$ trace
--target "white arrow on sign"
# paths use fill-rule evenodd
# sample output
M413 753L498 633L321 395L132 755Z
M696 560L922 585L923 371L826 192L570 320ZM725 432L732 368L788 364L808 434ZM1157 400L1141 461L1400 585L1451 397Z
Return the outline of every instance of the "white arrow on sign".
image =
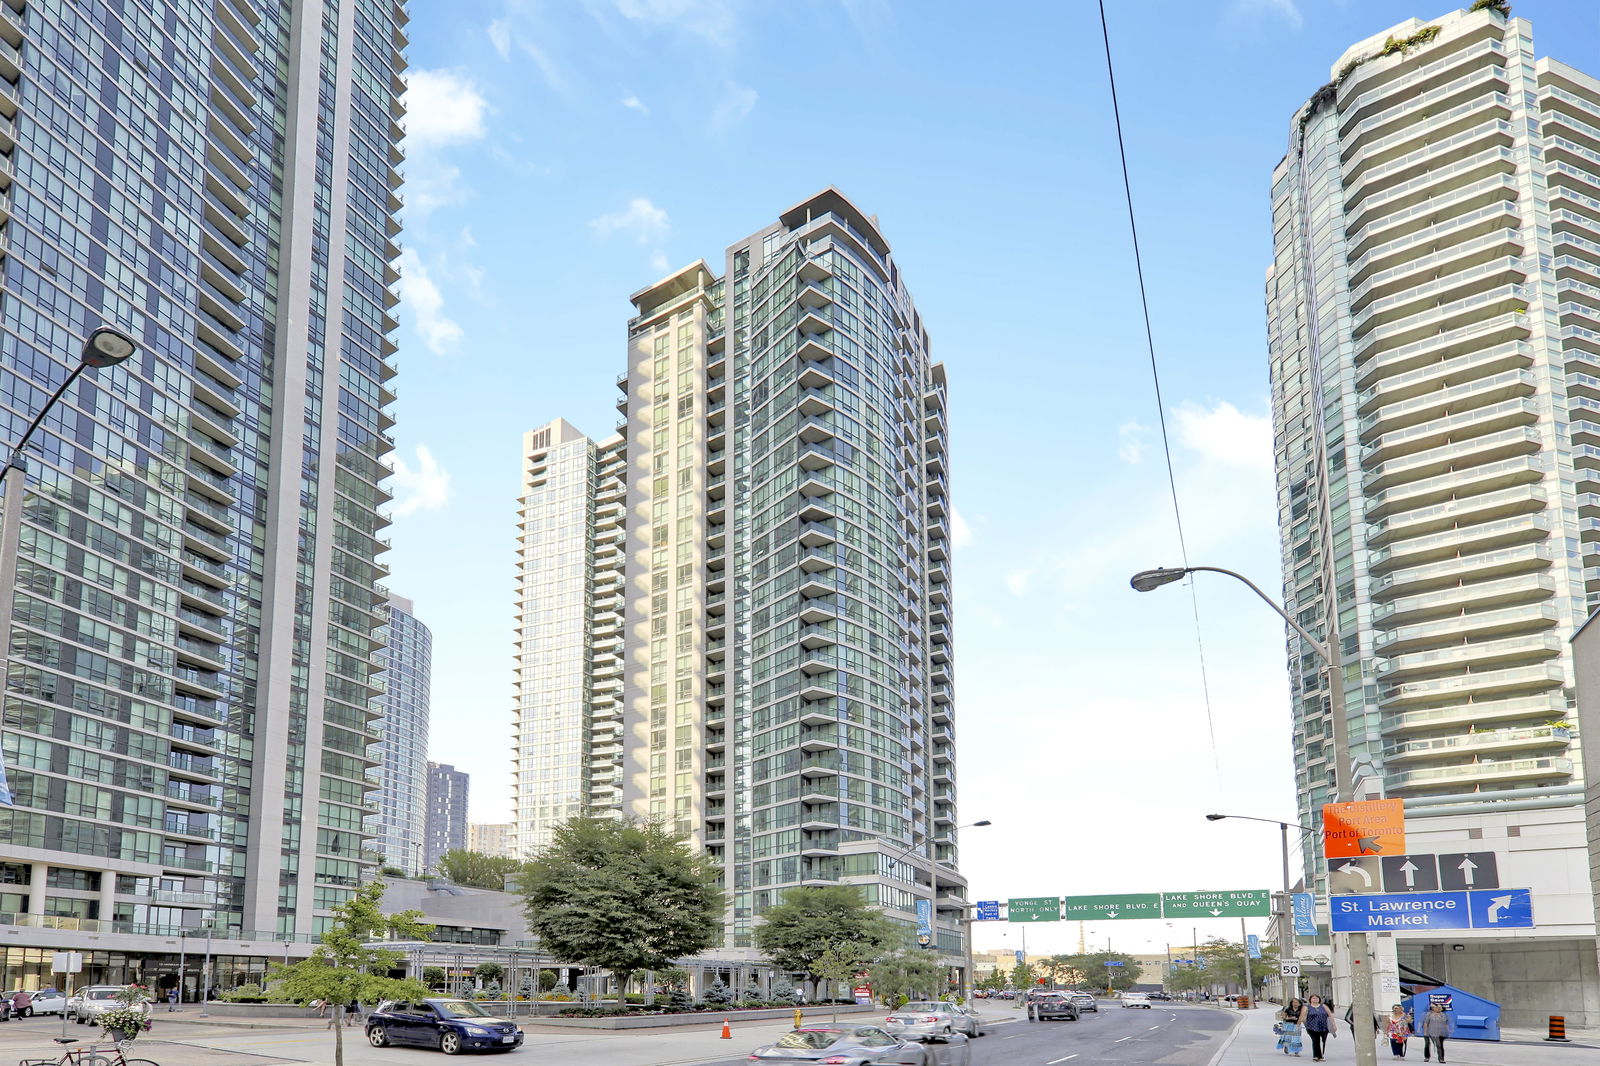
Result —
M1369 872L1363 867L1353 862L1347 862L1344 866L1340 867L1340 872L1348 874L1353 873L1358 874L1363 881L1365 886L1369 888L1373 886L1373 881Z
M1415 875L1419 868L1408 859L1399 869L1405 876L1405 883L1408 888L1415 887Z
M1223 912L1219 909L1212 909L1210 913L1214 916L1220 916Z
M1491 902L1487 912L1488 922L1497 924L1503 912L1511 907L1513 897L1509 895L1491 897Z
M1118 917L1118 913L1115 911L1107 911L1107 917L1111 919L1115 919Z
M1463 873L1465 885L1470 886L1474 885L1474 872L1477 866L1469 857L1464 857L1458 867Z

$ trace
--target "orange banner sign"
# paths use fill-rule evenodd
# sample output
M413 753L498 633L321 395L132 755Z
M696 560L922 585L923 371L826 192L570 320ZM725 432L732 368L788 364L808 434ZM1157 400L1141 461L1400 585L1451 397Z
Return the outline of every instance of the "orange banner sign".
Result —
M1323 805L1323 826L1325 855L1328 859L1366 855L1396 855L1405 853L1405 837L1403 800L1391 799Z

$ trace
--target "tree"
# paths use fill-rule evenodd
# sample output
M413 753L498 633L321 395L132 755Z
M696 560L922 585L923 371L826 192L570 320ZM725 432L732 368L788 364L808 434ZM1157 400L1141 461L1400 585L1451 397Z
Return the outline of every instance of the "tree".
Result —
M1014 987L1020 990L1025 990L1035 984L1036 976L1031 965L1025 961L1018 964L1012 972L1011 981Z
M898 997L936 999L948 991L949 971L938 959L936 953L917 948L903 948L882 955L868 966L869 981L879 1001L892 1007L899 1002Z
M539 992L551 992L556 986L558 982L558 976L555 971L547 969L540 969L538 977Z
M436 966L428 966L423 968L422 981L431 988L438 988L444 986L447 980L447 973L443 968Z
M817 968L817 962L830 947L850 943L858 944L869 950L868 958L877 955L897 941L899 932L879 911L866 905L860 887L848 885L805 886L789 889L780 903L764 912L764 923L754 930L755 946L780 970L802 973L813 980L823 976Z
M1223 982L1241 989L1249 990L1246 978L1246 947L1242 944L1214 938L1203 947L1201 953L1207 962L1203 972L1209 982ZM1278 950L1276 944L1261 944L1261 958L1249 960L1251 977L1257 986L1267 975L1276 975L1278 971Z
M581 817L569 820L556 830L551 845L521 871L529 928L539 937L545 951L563 959L609 969L620 986L636 971L666 968L673 959L696 954L720 941L724 903L720 869L705 856L692 853L683 837L674 836L658 824Z
M429 940L434 928L421 922L421 911L411 910L392 915L383 915L379 905L386 886L379 880L359 888L350 899L334 908L334 919L309 958L289 966L273 966L267 977L294 1001L321 999L335 1006L335 1065L343 1066L343 1026L341 1017L345 1003L424 997L430 991L419 981L386 977L387 971L404 966L403 953L368 945L387 936L410 940Z
M1076 988L1104 988L1108 986L1117 991L1127 990L1139 983L1140 964L1133 956L1115 952L1105 951L1091 953L1052 956L1041 964L1053 978ZM1120 963L1115 966L1106 966L1108 962Z
M505 968L500 964L492 962L486 962L476 966L473 971L473 976L483 982L486 986L500 981L505 976Z
M465 849L453 849L440 856L437 865L439 875L457 885L499 891L505 890L507 877L518 872L524 864L512 858L491 856L478 852Z
M833 1022L837 1022L837 988L839 984L853 981L857 975L867 969L870 962L882 953L878 945L866 942L852 940L829 945L812 963L818 982L818 1000L824 999L835 1006L832 1016Z

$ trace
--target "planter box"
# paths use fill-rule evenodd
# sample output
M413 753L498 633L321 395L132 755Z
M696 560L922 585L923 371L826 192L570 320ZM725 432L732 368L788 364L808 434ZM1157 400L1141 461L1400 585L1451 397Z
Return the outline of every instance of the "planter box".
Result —
M679 1014L646 1015L637 1017L575 1018L538 1018L536 1024L542 1026L586 1029L613 1030L719 1024L724 1020L786 1020L792 1018L795 1008L768 1008L749 1010L707 1011ZM837 1006L815 1005L800 1008L805 1018L826 1020L836 1011L841 1016L875 1013L880 1009L872 1006L842 1005Z

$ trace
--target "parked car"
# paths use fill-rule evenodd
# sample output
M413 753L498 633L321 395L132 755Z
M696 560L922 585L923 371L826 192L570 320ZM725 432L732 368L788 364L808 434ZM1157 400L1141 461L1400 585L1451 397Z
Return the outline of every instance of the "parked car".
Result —
M28 1015L39 1014L62 1014L66 1009L67 997L61 991L54 989L48 989L30 993L31 1001L27 1009Z
M1121 1004L1123 1008L1134 1008L1153 1009L1148 993L1130 991L1121 993Z
M1154 991L1147 994L1152 1001L1172 1001L1174 997L1170 994L1164 991Z
M1030 1022L1064 1018L1073 1021L1079 1020L1080 1016L1079 1008L1068 995L1060 992L1048 991L1028 994L1027 1011Z
M101 1014L124 1005L116 997L124 991L125 985L97 985L85 987L66 1001L66 1016L80 1024L94 1022ZM149 1014L149 1002L139 1002L127 1005L130 1009Z
M890 1035L919 1037L947 1035L960 1031L964 1032L972 1026L972 1020L960 1012L954 1005L942 1002L914 1001L900 1007L887 1017L884 1027Z
M435 998L414 1001L380 1004L381 1008L368 1016L365 1027L366 1036L372 1046L381 1048L393 1045L431 1047L451 1055L467 1050L512 1050L524 1043L524 1033L514 1021L491 1014L481 1006L470 1001L451 998Z
M1093 1012L1098 1013L1098 1002L1094 994L1084 991L1074 991L1067 994L1072 1002L1076 1004L1081 1012Z
M959 1033L933 1038L937 1042L925 1044L897 1036L878 1026L862 1025L801 1027L783 1035L775 1042L756 1049L747 1056L750 1063L828 1063L843 1066L875 1066L890 1064L897 1066L970 1066L970 1048L966 1037Z

